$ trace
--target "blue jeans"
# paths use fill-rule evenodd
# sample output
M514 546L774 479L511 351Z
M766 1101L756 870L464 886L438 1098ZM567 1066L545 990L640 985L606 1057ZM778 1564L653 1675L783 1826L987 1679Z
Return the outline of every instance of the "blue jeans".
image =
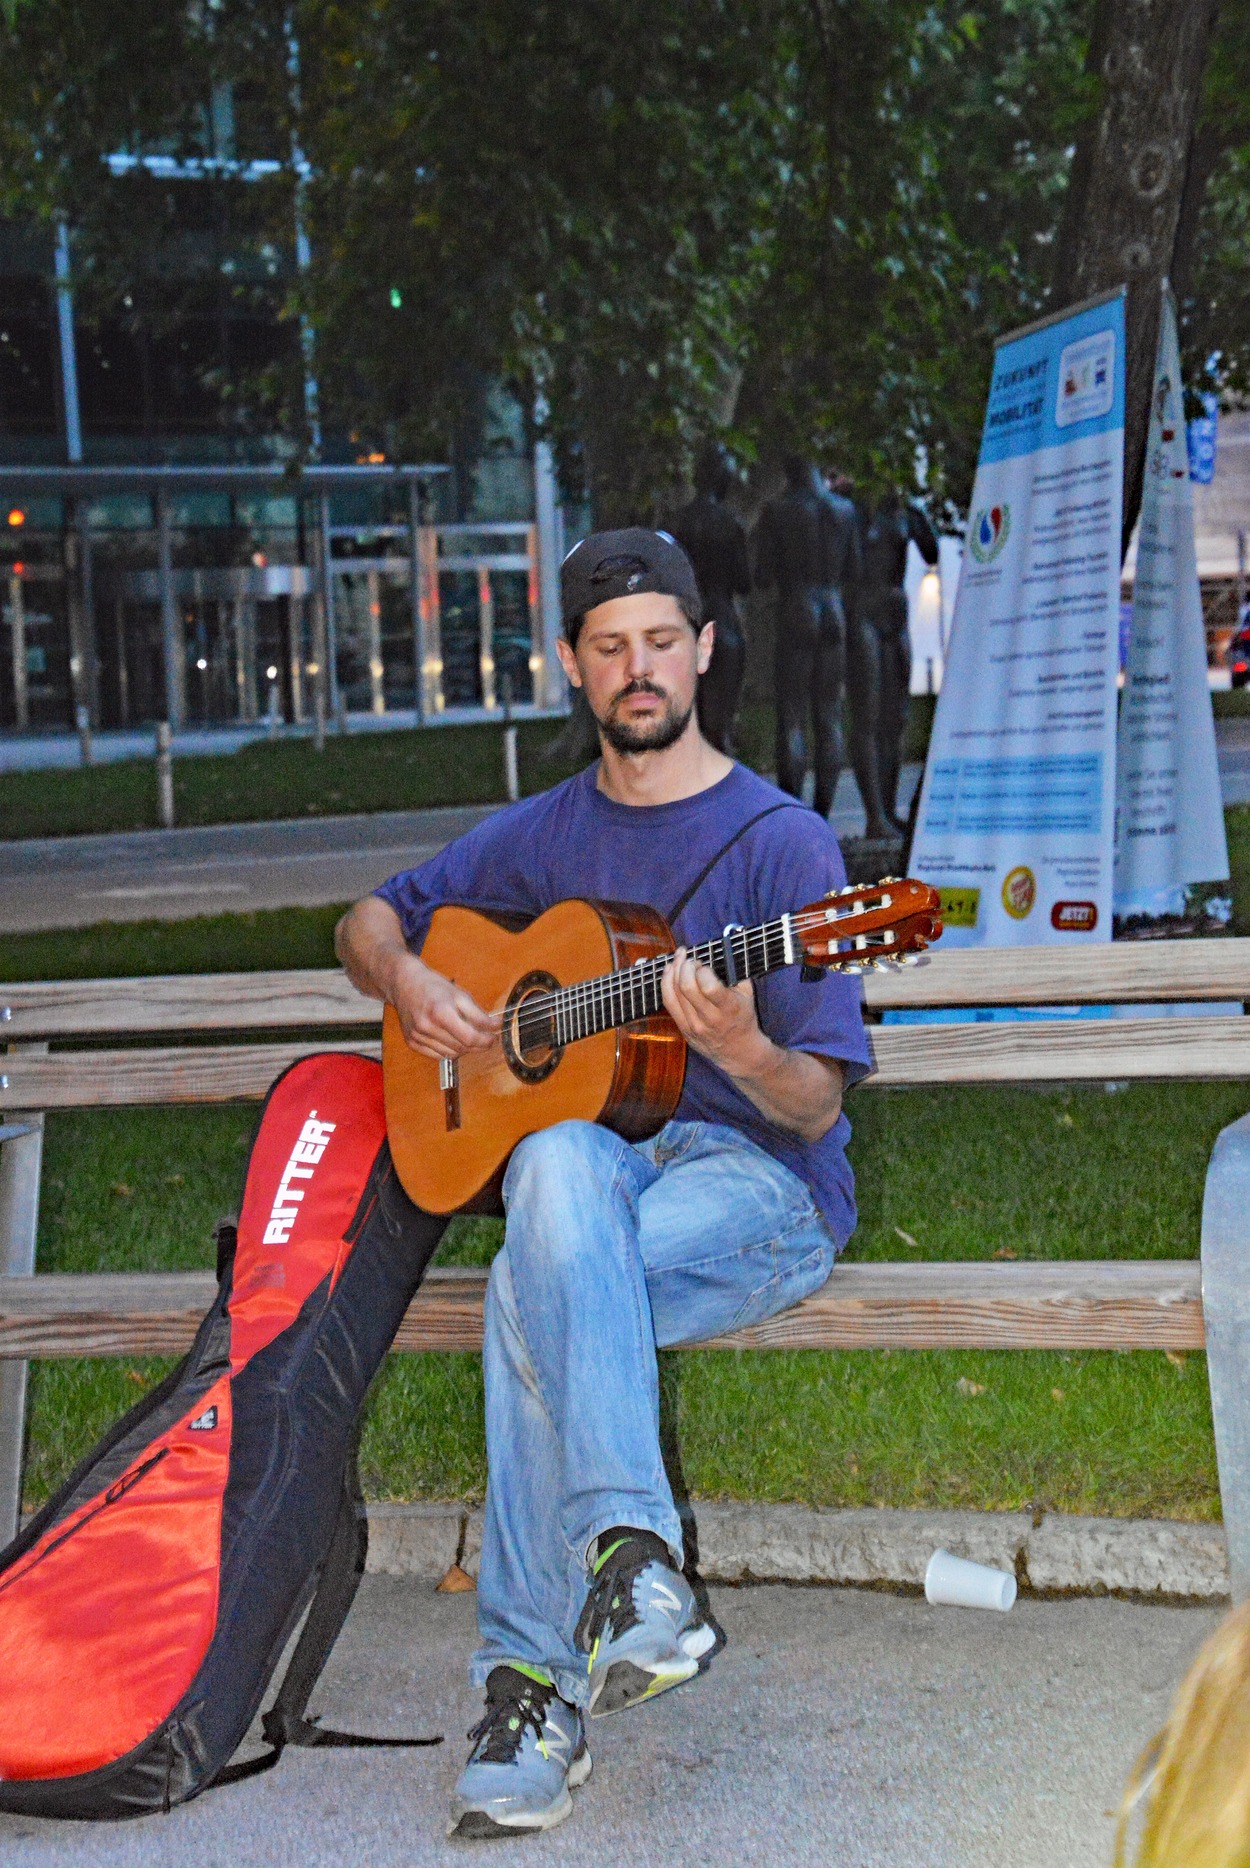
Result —
M622 1524L653 1531L679 1554L683 1538L659 1445L657 1348L695 1341L769 1317L824 1284L837 1254L834 1240L803 1181L750 1140L725 1125L671 1121L649 1142L633 1145L592 1122L569 1121L523 1140L514 1153L504 1182L507 1234L490 1276L485 1311L484 1373L489 1477L478 1588L480 1647L472 1662L471 1679L480 1686L493 1666L511 1660L550 1670L561 1696L578 1705L588 1700L586 1661L571 1639L587 1592L587 1551L601 1531Z

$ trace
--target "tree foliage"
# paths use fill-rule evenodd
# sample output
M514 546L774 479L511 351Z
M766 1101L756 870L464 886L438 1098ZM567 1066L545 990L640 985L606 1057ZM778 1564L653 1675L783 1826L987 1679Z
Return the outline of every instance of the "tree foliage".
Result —
M911 483L920 450L935 503L963 504L971 486L993 338L1046 306L1072 148L1099 99L1084 70L1093 0L587 0L575 8L547 0L291 0L209 0L144 13L111 0L21 0L4 39L10 108L0 128L0 203L9 214L70 218L88 304L131 302L134 318L171 319L190 290L272 301L315 325L326 425L394 453L471 452L488 381L504 378L555 439L568 488L587 487L599 520L652 516L670 504L700 437L718 432L762 475L784 448L800 447L872 488ZM1190 352L1221 350L1231 383L1245 386L1250 330L1246 187L1250 134L1243 95L1249 0L1227 0L1196 149L1184 316ZM109 179L100 154L114 148L212 153L214 86L233 83L241 154L306 152L312 268L301 277L292 264L293 177L249 188L229 178L176 186L155 176ZM263 385L294 429L301 420L297 371ZM292 38L300 46L298 91L288 72Z

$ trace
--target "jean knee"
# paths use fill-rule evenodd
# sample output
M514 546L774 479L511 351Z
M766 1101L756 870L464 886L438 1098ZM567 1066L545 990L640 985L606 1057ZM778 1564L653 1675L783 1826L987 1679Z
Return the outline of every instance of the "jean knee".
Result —
M604 1204L621 1199L624 1189L620 1166L627 1144L609 1131L589 1121L568 1120L524 1139L514 1152L504 1182L508 1250L515 1266L540 1257L549 1267L565 1263L584 1266L604 1228L599 1220Z
M514 1150L503 1183L503 1199L509 1213L524 1200L535 1199L548 1206L553 1202L562 1203L587 1184L599 1184L618 1162L623 1145L617 1136L595 1123L572 1118L523 1138Z

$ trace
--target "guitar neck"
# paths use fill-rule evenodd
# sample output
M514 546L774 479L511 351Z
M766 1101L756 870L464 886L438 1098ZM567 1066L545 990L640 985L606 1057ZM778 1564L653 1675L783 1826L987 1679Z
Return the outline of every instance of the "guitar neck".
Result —
M551 1036L556 1044L563 1044L658 1014L663 1008L661 981L668 962L664 957L641 960L631 967L543 995L542 1012L551 1019ZM731 927L719 938L689 949L696 963L710 965L724 985L757 978L784 966L802 961L803 955L789 914L751 928Z

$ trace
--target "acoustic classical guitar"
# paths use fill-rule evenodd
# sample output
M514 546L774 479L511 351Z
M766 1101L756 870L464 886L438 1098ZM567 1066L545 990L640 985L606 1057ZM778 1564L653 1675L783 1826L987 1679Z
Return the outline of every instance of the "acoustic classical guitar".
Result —
M663 916L641 905L570 899L552 907L519 931L466 907L442 907L435 912L421 954L426 963L470 992L499 1021L498 1043L441 1063L409 1048L392 1005L385 1008L383 1030L384 1094L390 1147L399 1179L414 1203L431 1213L498 1210L499 1189L510 1152L524 1136L571 1117L600 1121L632 1141L654 1134L673 1114L682 1092L686 1044L662 1005L661 978L676 943ZM756 927L734 927L691 951L729 985L793 965L855 973L876 966L914 963L941 932L937 891L919 881L890 879L874 885L846 888Z

